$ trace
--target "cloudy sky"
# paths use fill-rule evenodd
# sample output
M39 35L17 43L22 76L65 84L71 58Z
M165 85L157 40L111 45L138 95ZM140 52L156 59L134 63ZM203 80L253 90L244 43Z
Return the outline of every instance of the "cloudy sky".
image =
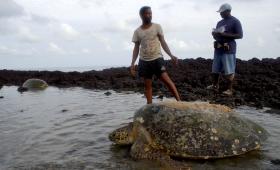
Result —
M131 61L131 56L133 45L131 41L133 32L141 23L138 13L140 7L144 5L148 5L152 7L153 13L153 22L161 24L167 41L173 53L179 58L195 58L199 57L212 58L213 53L211 31L216 24L220 17L216 11L222 3L228 2L233 6L232 14L240 20L243 26L244 34L244 38L238 41L238 57L246 60L254 57L261 58L275 58L280 56L280 16L279 10L280 0L200 0L202 1L193 0L75 0L0 0L0 69L40 68L57 67L96 66L110 66L129 65ZM170 58L165 54L165 59Z

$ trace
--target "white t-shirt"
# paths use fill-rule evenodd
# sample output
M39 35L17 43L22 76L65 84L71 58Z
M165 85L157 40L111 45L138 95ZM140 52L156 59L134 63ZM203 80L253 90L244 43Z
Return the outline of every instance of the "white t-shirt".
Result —
M159 24L153 23L150 27L146 29L142 29L141 26L137 28L134 32L132 40L132 42L139 42L140 44L140 59L142 60L149 61L154 60L163 56L161 52L161 45L159 39L159 35L163 36L163 32L161 27Z

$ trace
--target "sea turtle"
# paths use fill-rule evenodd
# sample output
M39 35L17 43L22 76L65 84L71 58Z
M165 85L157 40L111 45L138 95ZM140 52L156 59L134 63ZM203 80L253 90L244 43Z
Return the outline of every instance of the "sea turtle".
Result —
M210 104L206 102L169 102L150 104L144 106L137 111L134 116L134 121L125 126L118 129L109 134L109 139L116 144L121 145L131 145L130 154L134 159L149 159L168 158L172 157L177 158L202 159L210 159L230 157L243 154L253 150L259 149L263 140L267 138L267 133L265 129L248 119L239 115L238 113L226 106L214 104Z
M18 88L18 92L19 91L23 92L21 91L34 90L43 90L48 87L48 85L44 80L32 78L33 79L29 79L24 82L22 86Z

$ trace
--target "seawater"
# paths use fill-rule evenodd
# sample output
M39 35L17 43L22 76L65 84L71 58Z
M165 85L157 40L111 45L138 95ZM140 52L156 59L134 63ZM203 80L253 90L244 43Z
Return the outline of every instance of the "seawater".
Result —
M40 169L67 170L92 169L96 170L103 169L131 169L135 170L150 169L158 169L162 168L159 164L153 161L144 160L138 161L132 160L129 156L129 147L120 147L113 145L108 139L108 134L113 130L131 121L134 113L138 108L145 104L145 99L142 94L131 92L116 93L112 91L110 96L104 95L104 91L84 89L76 87L74 88L63 88L49 87L43 91L19 93L16 86L4 86L0 91L0 96L5 96L0 101L0 170L13 169ZM223 159L211 161L200 161L186 160L179 163L192 166L195 169L223 170L248 169L256 170L261 169L280 169L280 167L271 163L271 159L280 159L280 137L279 133L280 125L280 112L276 110L265 113L268 108L261 110L244 106L237 109L242 115L262 125L271 134L260 151L256 151L234 158ZM154 102L160 102L156 98Z

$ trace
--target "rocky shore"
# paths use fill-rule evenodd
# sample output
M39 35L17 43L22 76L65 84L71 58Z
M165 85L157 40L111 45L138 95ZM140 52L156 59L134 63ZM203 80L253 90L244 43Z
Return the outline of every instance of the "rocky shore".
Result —
M178 66L173 66L170 61L166 61L167 70L170 76L175 83L180 93L183 100L187 101L200 100L205 101L207 100L216 103L225 104L232 107L243 105L253 106L259 108L265 106L280 109L280 58L274 59L264 59L260 60L255 58L247 61L237 59L237 64L236 77L234 87L234 93L232 97L223 96L221 93L227 83L224 79L221 82L221 91L217 92L206 90L206 87L211 84L210 78L212 59L207 59L200 58L196 59L188 59L180 60ZM86 88L107 90L112 89L118 91L130 91L143 92L143 83L141 79L137 78L131 78L128 67L120 67L107 69L101 71L73 72L49 71L26 71L0 70L0 90L3 85L8 86L13 85L20 86L26 80L30 78L37 78L45 80L50 85L64 88L77 86ZM155 80L153 85L154 89L154 94L159 97L171 95L160 81Z

